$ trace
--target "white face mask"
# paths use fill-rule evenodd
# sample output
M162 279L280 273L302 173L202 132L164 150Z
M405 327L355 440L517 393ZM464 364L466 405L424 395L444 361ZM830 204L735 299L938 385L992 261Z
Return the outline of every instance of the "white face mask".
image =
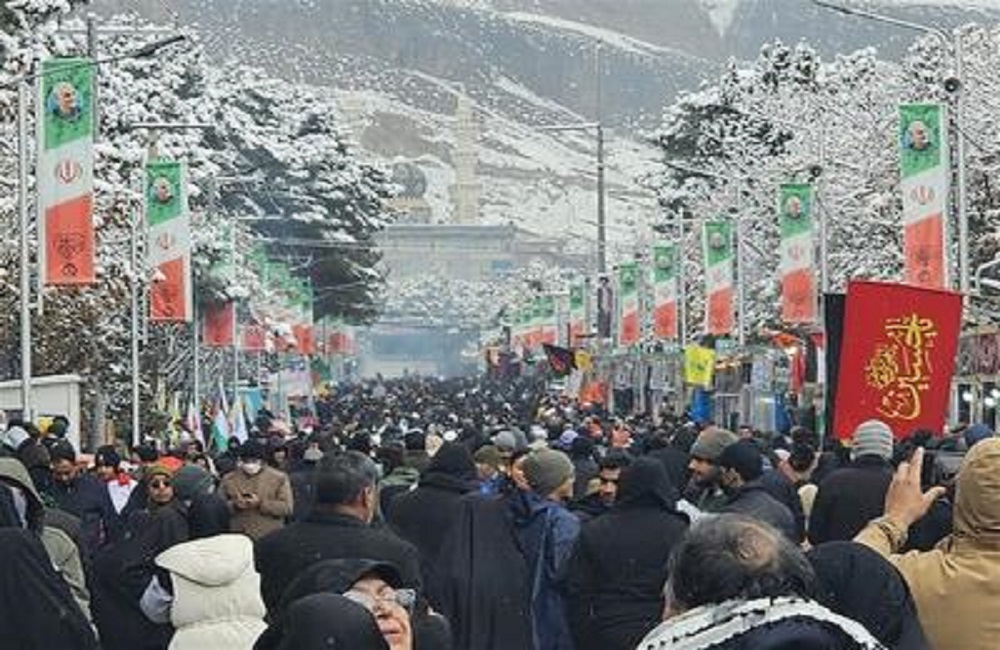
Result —
M246 461L240 464L242 469L247 475L253 476L257 474L261 471L263 467L261 461Z

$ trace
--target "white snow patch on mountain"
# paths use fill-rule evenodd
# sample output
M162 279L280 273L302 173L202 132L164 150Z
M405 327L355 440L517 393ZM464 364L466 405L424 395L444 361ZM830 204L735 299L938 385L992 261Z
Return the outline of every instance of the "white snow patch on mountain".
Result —
M542 25L564 31L569 31L638 56L659 56L663 54L671 54L685 56L690 56L680 51L655 45L639 39L627 36L619 32L598 27L588 24L547 15L525 12L506 12L502 15L508 19L519 22Z
M699 0L716 30L722 37L727 34L735 19L737 11L742 0Z

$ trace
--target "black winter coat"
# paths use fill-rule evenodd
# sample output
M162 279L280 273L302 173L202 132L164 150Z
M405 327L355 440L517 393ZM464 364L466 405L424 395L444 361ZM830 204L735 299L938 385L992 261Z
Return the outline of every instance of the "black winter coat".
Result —
M829 541L852 540L868 522L883 513L885 496L892 478L892 469L888 462L877 456L862 456L846 467L832 472L819 485L809 523L809 540L813 546Z
M661 621L664 604L662 592L668 573L668 560L675 545L686 532L688 517L675 511L676 491L661 464L652 458L640 458L622 472L618 504L609 512L585 523L566 571L566 590L569 602L569 620L577 650L633 650L642 638Z
M787 507L792 514L795 522L796 532L795 543L801 543L805 538L805 518L801 499L795 486L781 471L771 470L764 473L760 479L761 486L775 499Z
M475 490L468 481L444 473L430 472L422 477L416 489L397 496L393 502L388 518L390 527L403 539L414 545L419 553L424 583L429 584L442 542L460 512L462 496Z
M683 535L687 527L686 516L654 506L618 508L585 524L568 567L566 588L570 604L569 618L577 650L633 650L637 644L661 619L664 606L662 592L668 571L668 560L675 544Z
M746 484L730 497L720 512L739 514L762 521L772 526L781 532L791 541L798 543L798 530L792 513L785 505L773 498L757 480Z
M354 516L325 512L315 509L304 521L294 523L267 535L257 542L255 549L256 567L261 576L261 594L269 613L275 610L286 587L302 570L318 560L362 558L390 562L399 569L405 587L420 589L421 583L418 552L411 544L400 539L389 530L373 528Z

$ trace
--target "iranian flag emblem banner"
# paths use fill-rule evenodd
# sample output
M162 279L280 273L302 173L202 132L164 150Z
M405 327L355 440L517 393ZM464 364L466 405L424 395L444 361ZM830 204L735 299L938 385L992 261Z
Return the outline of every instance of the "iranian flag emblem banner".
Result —
M639 273L639 266L635 263L625 263L618 266L618 284L619 306L618 313L619 317L618 340L619 345L625 347L630 346L638 342L640 338L640 323L638 285Z
M191 237L183 166L178 161L149 161L146 166L145 183L145 212L148 241L148 263L158 270L156 281L152 283L150 294L150 320L164 322L182 322L191 320L193 309L193 300L191 282Z
M671 244L658 244L653 246L654 324L654 333L658 339L671 340L678 338L678 296L677 275L678 254L677 247Z
M42 62L37 107L38 141L38 218L39 262L43 283L47 285L82 285L95 283L95 238L92 214L94 159L93 65L89 58L58 58Z
M570 286L569 305L570 339L569 343L571 347L579 345L582 341L586 332L586 288L583 282Z
M938 104L906 104L899 107L899 134L904 236L904 281L908 284L929 288L946 288L948 284L945 233L945 216L947 212L950 168L948 151L945 107Z
M557 331L558 327L557 320L555 295L547 294L539 297L538 301L538 312L540 323L540 337L539 344L555 345L557 342Z
M728 221L709 221L703 225L706 284L706 330L709 335L730 335L734 328L734 288L733 283L734 265L732 224Z
M817 317L816 279L814 265L814 247L813 188L806 184L784 184L779 189L779 213L781 240L780 246L782 299L782 321L789 323L814 323Z

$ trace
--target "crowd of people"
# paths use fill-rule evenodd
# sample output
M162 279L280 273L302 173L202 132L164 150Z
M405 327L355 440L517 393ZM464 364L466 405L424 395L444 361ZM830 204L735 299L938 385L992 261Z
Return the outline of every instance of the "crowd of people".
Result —
M538 380L409 379L337 385L317 406L318 426L298 431L262 410L247 441L231 440L226 450L207 450L195 431L168 445L150 440L131 449L104 446L85 458L68 442L64 418L41 430L31 422L13 421L0 436L0 648L200 649L505 650L803 649L980 650L996 647L1000 627L991 616L1000 599L994 576L1000 569L1000 439L980 424L943 438L923 431L902 438L877 419L862 423L847 441L825 440L800 426L780 435L692 422L667 412L620 419L547 390Z

